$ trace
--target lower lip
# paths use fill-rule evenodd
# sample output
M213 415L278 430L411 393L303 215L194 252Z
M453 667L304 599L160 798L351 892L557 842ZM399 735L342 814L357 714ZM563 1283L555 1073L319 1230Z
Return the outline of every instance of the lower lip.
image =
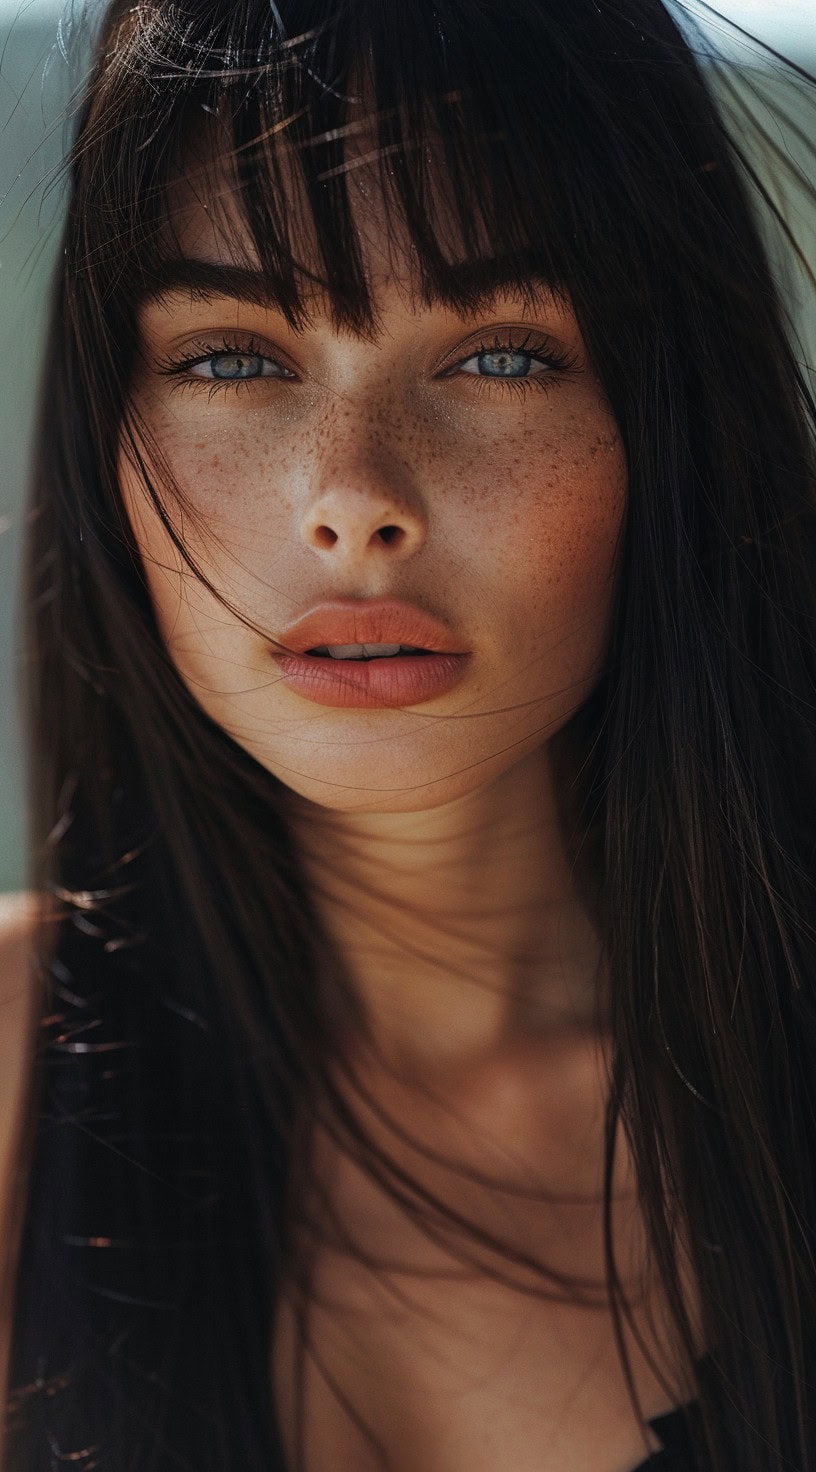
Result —
M330 657L274 654L273 658L281 671L283 683L305 698L322 705L348 708L401 707L423 703L447 692L461 680L470 656L461 652L414 656L409 655L359 660L335 660Z

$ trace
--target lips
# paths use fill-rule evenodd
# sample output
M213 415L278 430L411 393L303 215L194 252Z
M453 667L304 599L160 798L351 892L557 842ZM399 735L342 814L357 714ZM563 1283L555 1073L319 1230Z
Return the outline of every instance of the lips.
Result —
M465 653L443 623L412 604L396 599L362 600L340 599L319 605L281 631L279 643L287 650L301 655L320 647L365 644L388 644L409 646L435 653Z
M277 650L271 652L283 683L297 695L319 705L350 709L412 706L439 698L454 689L466 675L472 659L443 623L409 603L394 599L366 600L340 599L316 607L281 631ZM328 649L341 650L353 646L404 646L416 652L373 658L331 658Z

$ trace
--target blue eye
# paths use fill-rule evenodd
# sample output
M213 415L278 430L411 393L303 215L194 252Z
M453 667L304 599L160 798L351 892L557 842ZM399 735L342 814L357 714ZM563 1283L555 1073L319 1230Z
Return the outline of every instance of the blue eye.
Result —
M248 378L260 376L263 370L263 360L259 354L250 354L216 354L209 362L214 378Z
M480 352L462 365L460 371L490 377L502 378L525 377L530 375L530 369L534 355L523 351L505 348ZM473 361L478 365L476 369L466 366Z
M188 371L199 377L233 382L267 376L283 377L291 375L272 359L265 357L259 353L243 351L219 351L205 360L188 365Z

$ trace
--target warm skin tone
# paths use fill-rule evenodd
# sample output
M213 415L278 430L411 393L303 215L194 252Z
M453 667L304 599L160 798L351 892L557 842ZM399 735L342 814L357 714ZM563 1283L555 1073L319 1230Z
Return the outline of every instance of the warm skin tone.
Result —
M570 755L564 727L592 690L603 668L627 475L623 446L569 305L542 289L534 308L501 292L471 319L411 301L409 268L389 253L370 191L361 192L360 216L379 320L373 341L338 333L317 301L307 330L295 334L278 311L221 296L195 301L184 288L142 307L139 324L144 355L132 387L133 406L204 526L174 516L187 545L219 590L269 632L266 639L241 624L184 568L124 454L120 480L164 636L178 669L204 709L292 791L292 817L332 929L352 967L373 1031L391 1064L429 1081L507 1058L547 1026L587 1023L602 963L596 930L573 870L563 818ZM471 656L469 672L455 690L410 709L341 710L314 705L280 683L269 653L282 626L326 598L391 596L415 602L442 619ZM232 258L211 213L190 192L176 221L183 254L220 264ZM158 372L160 364L220 350L224 342L263 355L265 376L226 386L212 376L227 360L209 358L181 376ZM497 359L478 355L497 340L518 350L511 380L485 376ZM573 365L563 372L546 361L553 352Z
M187 547L216 587L261 628L249 630L187 570L159 522L127 453L120 455L120 482L163 635L179 673L206 712L289 789L290 818L327 924L350 971L385 1070L366 1059L365 1085L417 1143L518 1188L514 1196L470 1183L400 1142L364 1107L361 1122L399 1164L475 1222L558 1271L603 1284L602 1163L607 1032L593 1028L593 1007L608 983L588 874L578 872L570 785L576 768L569 723L595 687L605 664L627 487L625 450L569 303L542 288L532 304L502 290L467 319L412 296L411 256L388 239L376 195L360 169L356 212L379 320L368 340L337 331L319 298L304 330L295 333L278 311L221 293L203 301L180 289L142 306L138 324L143 352L130 391L140 425L189 502L183 517L169 495L164 500ZM607 1307L557 1306L466 1275L317 1130L313 1173L360 1247L421 1271L398 1277L406 1314L370 1274L324 1240L316 1276L313 1330L336 1380L396 1451L398 1472L417 1466L607 1471L633 1467L646 1448L629 1406ZM311 703L282 684L270 654L283 627L321 601L338 597L402 597L438 616L472 657L464 680L449 693L412 708L336 709ZM320 1378L308 1371L309 1465L358 1470L369 1465L357 1434ZM625 1144L616 1156L613 1217L618 1269L636 1297L645 1246ZM235 262L236 219L227 239L192 189L177 196L176 230L184 256L224 265ZM272 1336L271 1362L283 1435L288 1438L294 1325L283 1300ZM263 361L266 375L226 387L212 378L226 345ZM635 1380L648 1416L673 1403L628 1334ZM638 1321L653 1349L666 1350L660 1304L644 1282ZM515 379L486 376L496 341L515 353ZM159 371L170 360L199 360L180 375ZM525 1200L518 1189L562 1196ZM241 264L254 263L246 234Z
M406 1168L487 1229L560 1271L603 1282L600 1211L605 1038L592 1032L593 1007L606 974L586 879L574 867L568 787L575 769L568 725L603 671L628 478L624 449L570 305L542 289L533 307L501 291L471 319L413 301L407 260L394 262L370 190L359 199L379 328L371 341L337 332L318 300L306 330L295 334L279 312L222 295L201 302L182 289L142 306L139 323L143 355L132 386L133 407L201 523L173 513L187 546L216 586L269 634L250 631L184 568L123 452L119 476L162 631L179 672L206 712L290 789L291 818L325 916L351 972L389 1076L366 1059L366 1085L415 1139L495 1179L584 1199L555 1205L484 1191L402 1146L364 1109L363 1123ZM417 1313L409 1323L370 1278L329 1248L321 1261L320 1296L338 1311L316 1309L313 1328L348 1394L378 1408L389 1439L399 1427L408 1465L422 1465L435 1444L451 1466L482 1466L485 1418L521 1468L548 1447L555 1466L632 1466L643 1443L628 1405L607 1311L537 1306L500 1286L459 1289L451 1279L399 1279ZM403 597L444 620L472 661L454 691L411 709L335 709L313 704L281 683L269 653L283 627L315 604L334 597ZM452 1264L317 1133L315 1169L352 1234L369 1252L449 1275ZM317 1377L309 1389L313 1465L368 1466L349 1425ZM614 1184L620 1271L631 1283L644 1248L625 1151L620 1150ZM176 222L183 255L211 262L235 261L209 211L189 196ZM214 383L214 352L225 343L264 356L267 375L235 386ZM294 1326L280 1311L272 1360L282 1425L294 1400L288 1378ZM529 352L518 363L542 385L483 377L495 340ZM665 1394L632 1344L636 1380L650 1411L668 1407ZM206 359L182 378L158 371L169 359ZM427 1338L427 1315L445 1303L451 1322ZM448 1400L445 1362L456 1385L472 1388ZM553 351L573 365L563 373L545 361Z

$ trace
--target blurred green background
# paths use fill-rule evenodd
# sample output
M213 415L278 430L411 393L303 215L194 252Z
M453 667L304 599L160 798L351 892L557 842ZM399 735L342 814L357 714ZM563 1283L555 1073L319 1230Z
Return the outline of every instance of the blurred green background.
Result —
M62 190L56 175L68 135L70 100L82 68L66 63L83 7L75 0L64 6L45 0L0 0L0 723L0 893L25 885L23 786L24 756L17 701L17 671L19 659L18 571L32 416L52 265L57 250ZM816 0L723 0L718 9L811 72L816 73ZM777 259L802 339L800 356L816 362L816 294L782 254ZM796 89L763 72L762 86L771 105L781 99L797 125L816 142L816 89L804 99ZM785 200L789 218L816 272L816 211L785 186ZM816 164L807 158L795 129L782 126L773 114L760 107L763 121L781 147L799 159L816 188ZM755 76L759 61L753 50L734 46L727 33L714 25L712 36ZM783 185L777 168L760 163L763 178L777 193ZM86 6L92 20L101 3Z

